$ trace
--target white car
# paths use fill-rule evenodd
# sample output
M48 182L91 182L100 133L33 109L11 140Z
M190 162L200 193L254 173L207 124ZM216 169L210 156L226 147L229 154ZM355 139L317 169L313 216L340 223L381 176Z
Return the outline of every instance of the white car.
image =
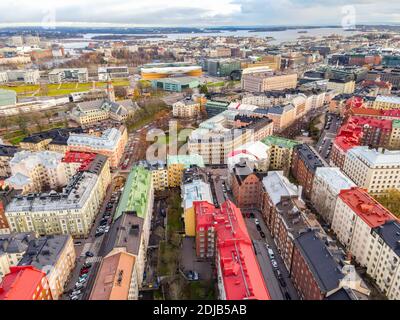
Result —
M258 219L255 219L254 221L256 225L259 225L260 223Z
M278 265L276 261L277 260L272 259L271 262L272 265L274 269L278 269Z
M104 230L105 233L108 233L110 229L110 226L106 226Z

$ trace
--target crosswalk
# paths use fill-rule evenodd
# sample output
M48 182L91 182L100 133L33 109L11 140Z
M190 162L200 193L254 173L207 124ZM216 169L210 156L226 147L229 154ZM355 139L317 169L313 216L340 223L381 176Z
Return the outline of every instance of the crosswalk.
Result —
M86 259L86 263L96 263L101 262L102 258L102 257L97 256L95 257L90 257Z

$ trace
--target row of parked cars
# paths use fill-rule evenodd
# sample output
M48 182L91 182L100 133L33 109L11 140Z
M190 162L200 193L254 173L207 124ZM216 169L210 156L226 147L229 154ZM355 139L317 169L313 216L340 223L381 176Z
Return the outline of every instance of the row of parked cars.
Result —
M80 270L79 278L77 282L76 282L73 290L71 294L70 295L70 300L76 300L80 299L83 290L87 282L89 276L89 272L92 265L89 263L85 263Z
M107 204L105 211L104 211L102 219L101 219L98 227L97 227L95 236L98 237L102 236L104 234L109 232L110 228L109 222L113 212L114 206L118 199L118 194L113 192L112 196Z

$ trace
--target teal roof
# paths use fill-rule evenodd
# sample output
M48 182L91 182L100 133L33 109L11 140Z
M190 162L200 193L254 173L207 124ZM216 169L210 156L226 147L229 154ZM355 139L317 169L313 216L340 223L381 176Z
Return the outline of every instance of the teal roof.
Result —
M394 127L392 128L400 128L400 120L393 120L392 126Z
M285 148L291 149L295 146L299 144L299 142L292 140L280 137L274 136L270 136L262 140L263 143L270 146L275 145Z
M140 217L144 219L147 211L148 201L150 194L151 183L152 179L151 172L142 166L135 166L132 170L127 179L122 196L114 216L114 221L121 216L124 212L131 211L135 211L138 217Z
M168 156L167 161L168 166L175 164L183 164L185 169L190 168L191 165L195 165L199 167L205 167L203 158L199 155L198 154L195 154L191 155L174 155Z

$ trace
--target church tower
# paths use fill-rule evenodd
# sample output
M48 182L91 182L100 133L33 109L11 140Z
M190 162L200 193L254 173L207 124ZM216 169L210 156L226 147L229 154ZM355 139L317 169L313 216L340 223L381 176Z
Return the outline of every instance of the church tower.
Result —
M114 87L111 80L110 76L108 76L107 89L107 94L108 98L111 102L115 102L115 94Z

